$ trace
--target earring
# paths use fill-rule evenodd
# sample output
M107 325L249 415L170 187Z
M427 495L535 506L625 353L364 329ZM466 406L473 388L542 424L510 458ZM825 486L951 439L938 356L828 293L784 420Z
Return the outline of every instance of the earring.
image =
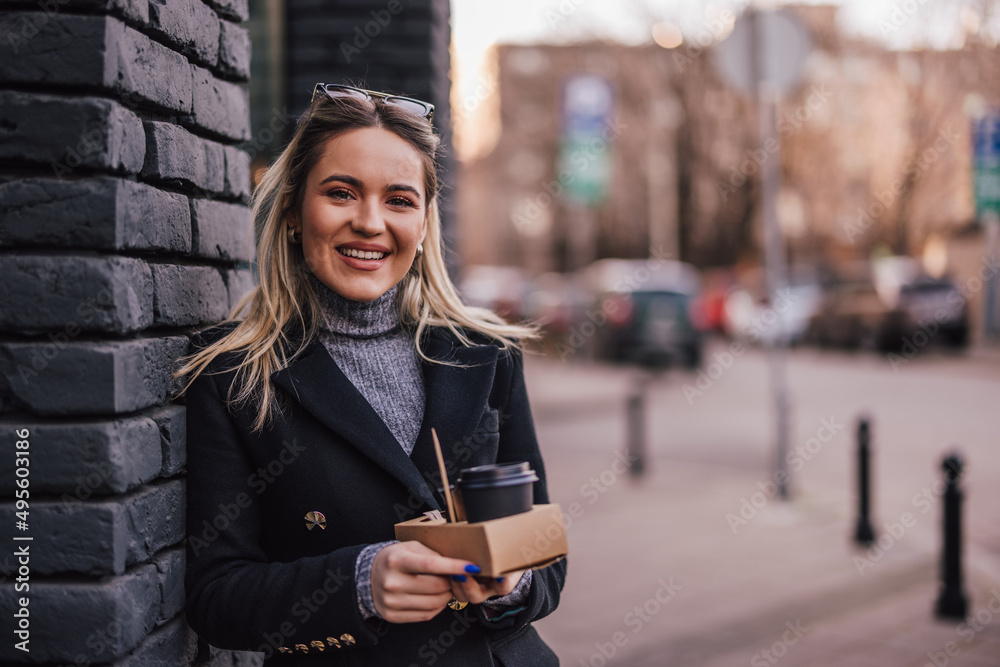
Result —
M289 226L287 229L287 233L289 242L293 244L297 244L301 243L302 237L301 230L296 227Z
M418 243L418 245L416 249L416 257L420 257L423 253L423 248L422 243Z

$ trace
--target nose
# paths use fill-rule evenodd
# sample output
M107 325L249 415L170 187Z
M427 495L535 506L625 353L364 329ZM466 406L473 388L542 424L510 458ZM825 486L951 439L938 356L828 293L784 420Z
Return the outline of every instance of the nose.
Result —
M352 229L359 233L369 236L373 236L378 234L385 230L385 224L380 206L380 202L376 199L366 198L361 200L351 224Z

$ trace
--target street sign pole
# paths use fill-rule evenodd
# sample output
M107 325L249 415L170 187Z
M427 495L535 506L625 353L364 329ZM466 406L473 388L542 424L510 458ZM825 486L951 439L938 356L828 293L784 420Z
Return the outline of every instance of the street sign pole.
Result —
M775 309L779 290L784 287L786 278L783 235L777 217L777 199L780 188L780 143L777 136L776 117L778 91L765 72L764 51L766 40L765 28L759 11L751 10L749 16L754 79L757 83L755 93L758 117L758 139L762 154L767 156L762 167L762 187L761 206L763 214L765 269L769 308ZM775 480L782 500L788 500L789 484L787 464L789 417L789 402L786 365L787 351L783 332L779 330L778 335L768 336L769 364L775 412Z
M731 84L752 94L757 106L759 154L765 156L761 169L761 206L766 284L769 307L777 310L780 291L786 286L787 278L784 240L777 216L777 200L780 189L780 142L776 126L777 102L782 91L788 89L798 80L802 62L810 50L808 34L798 17L786 10L762 12L751 7L735 27L731 36L720 46L717 61L722 74ZM775 467L774 480L781 498L788 500L790 480L787 463L790 425L790 401L787 377L787 343L779 312L775 312L774 324L780 328L776 335L768 336L769 369L775 415Z

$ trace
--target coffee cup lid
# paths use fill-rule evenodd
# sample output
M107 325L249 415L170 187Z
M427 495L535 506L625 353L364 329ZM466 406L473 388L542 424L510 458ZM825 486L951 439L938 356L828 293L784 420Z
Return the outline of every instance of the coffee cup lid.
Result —
M491 464L462 469L459 483L462 487L469 488L507 486L534 482L539 480L536 474L531 468L528 462L513 462L500 464Z

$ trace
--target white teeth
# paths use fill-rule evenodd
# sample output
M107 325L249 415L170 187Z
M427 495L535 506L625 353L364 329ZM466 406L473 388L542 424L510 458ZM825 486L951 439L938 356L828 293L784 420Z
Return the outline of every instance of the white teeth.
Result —
M373 251L363 251L351 248L338 248L339 252L344 255L360 259L369 260L373 260L382 259L386 253Z

